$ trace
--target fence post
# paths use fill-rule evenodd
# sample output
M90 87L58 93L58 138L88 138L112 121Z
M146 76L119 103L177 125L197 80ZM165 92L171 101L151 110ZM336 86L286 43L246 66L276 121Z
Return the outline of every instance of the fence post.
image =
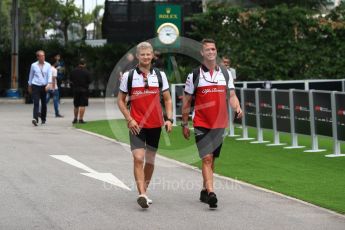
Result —
M308 91L309 89L309 83L310 83L308 79L307 81L305 81L304 85L305 83L304 90Z
M176 126L176 117L177 119L176 112L176 85L174 84L172 84L171 92L172 96L172 100L173 112L173 126Z
M255 141L249 142L253 144L263 143L267 143L270 141L264 141L263 138L263 129L261 128L260 111L260 107L259 92L259 88L256 88L255 93L255 99L256 113L256 117L257 135L257 141Z
M298 139L297 135L295 131L294 113L293 90L294 92L294 89L290 89L289 92L289 100L290 118L290 123L291 141L292 142L291 146L283 147L286 149L292 149L303 148L306 146L299 146L298 143Z
M310 133L312 140L312 149L303 151L306 152L320 152L327 151L324 149L318 149L318 140L315 127L315 122L314 107L314 103L313 94L314 90L310 90L309 93L309 109L310 129Z
M232 137L236 137L241 135L236 135L235 132L234 119L234 113L230 105L229 106L229 112L228 110L229 118L229 135L227 136Z
M277 129L277 122L276 105L276 99L275 95L276 89L272 89L271 94L272 100L271 98L272 104L272 118L273 126L274 138L274 142L270 144L267 144L267 146L277 146L286 145L286 143L282 143L280 142L280 138L279 133Z
M341 153L340 142L338 139L337 124L338 123L336 107L336 97L335 99L336 92L334 91L332 91L331 96L331 100L332 118L332 123L333 141L333 154L324 155L327 157L340 157L345 156L345 154L343 154Z
M241 88L241 104L243 116L242 117L242 138L238 138L235 140L251 140L255 139L253 138L248 137L248 129L246 125L245 118L246 117L245 110L246 110L245 107L244 89L245 88Z

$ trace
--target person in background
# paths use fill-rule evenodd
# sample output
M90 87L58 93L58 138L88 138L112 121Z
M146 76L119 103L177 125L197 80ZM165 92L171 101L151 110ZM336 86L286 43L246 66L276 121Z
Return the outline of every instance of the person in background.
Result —
M221 60L222 60L221 64L227 68L231 73L232 77L235 82L236 79L236 71L235 69L231 67L231 60L228 56L224 55Z
M52 79L51 81L52 83L48 85L48 88L46 102L48 104L50 100L51 97L53 97L53 102L54 106L55 116L56 118L60 118L64 117L59 113L59 90L57 82L57 70L54 66L52 61L51 71L52 73Z
M51 66L48 62L45 61L45 52L42 50L38 50L36 53L37 61L32 64L30 70L28 84L28 91L32 96L34 106L33 109L33 115L32 124L37 127L38 123L38 118L41 117L41 123L44 124L46 123L46 115L47 111L46 98L46 88L48 84L51 84L52 77ZM40 100L41 102L41 108L40 105Z
M72 122L74 124L78 123L82 124L87 123L84 121L85 107L89 105L88 104L89 92L89 85L91 82L91 76L90 72L86 69L86 62L84 58L81 58L77 67L71 72L70 77L73 89L73 93L74 113L74 118Z
M61 89L62 80L63 80L65 72L64 62L61 60L61 56L58 52L54 57L54 63L52 65L56 68L57 72L57 85L59 93L58 98L59 103L60 103Z

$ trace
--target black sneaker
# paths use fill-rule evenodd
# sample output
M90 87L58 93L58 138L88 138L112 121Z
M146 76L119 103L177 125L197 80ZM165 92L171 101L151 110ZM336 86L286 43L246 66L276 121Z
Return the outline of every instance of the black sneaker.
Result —
M47 122L45 120L42 120L41 124L43 125Z
M149 207L148 199L147 196L143 195L139 195L138 199L137 197L137 202L141 207L141 208L145 209Z
M204 203L207 203L208 195L208 193L206 189L202 189L204 190L201 190L200 195L200 201Z
M72 121L72 124L76 124L78 121L79 120L75 119Z
M207 203L209 204L209 208L213 209L217 208L217 200L218 202L216 194L214 192L210 192L208 195L208 198Z
M80 119L78 123L81 124L86 124L88 122L85 122L85 121L81 119L81 121Z
M32 119L32 123L35 127L36 126L38 125L38 121L36 119Z
M59 114L54 117L58 118L63 118L64 116L60 114Z

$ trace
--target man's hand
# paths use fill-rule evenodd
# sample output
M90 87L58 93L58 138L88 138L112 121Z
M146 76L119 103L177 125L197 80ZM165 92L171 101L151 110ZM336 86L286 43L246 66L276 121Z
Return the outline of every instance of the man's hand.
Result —
M128 127L130 131L133 135L138 135L140 132L140 128L136 121L133 119L128 122Z
M190 131L188 126L183 126L182 129L183 135L185 139L189 140L190 135Z
M166 121L165 121L164 125L167 132L170 133L172 130L172 122L168 120Z
M236 116L235 119L241 119L243 117L243 113L241 108L239 107L241 106L238 106L235 111L236 112Z
M30 85L28 85L28 93L31 94L32 94L32 86Z

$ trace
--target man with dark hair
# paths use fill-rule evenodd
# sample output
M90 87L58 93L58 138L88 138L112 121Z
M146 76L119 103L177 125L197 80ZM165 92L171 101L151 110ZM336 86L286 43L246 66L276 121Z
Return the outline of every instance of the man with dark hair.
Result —
M52 84L52 78L51 65L45 61L45 52L42 50L38 50L36 53L37 61L32 64L30 70L29 78L28 83L28 91L31 95L32 92L33 104L34 102L33 115L32 124L37 127L39 115L40 116L42 124L45 124L46 120L47 107L46 102L46 88L48 83ZM40 105L41 100L41 111L39 111Z
M221 64L227 68L231 73L233 80L235 81L237 77L236 75L236 71L235 69L231 67L231 60L227 55L223 55L221 59Z
M64 78L65 70L64 62L61 59L61 57L60 53L56 53L53 58L54 59L54 63L51 64L56 68L57 72L57 86L59 95L58 96L59 103L60 103L61 91L61 86L63 78Z
M47 86L48 90L47 91L47 95L46 102L48 105L51 97L53 98L54 109L56 118L60 118L64 117L60 114L59 109L59 89L57 81L57 69L53 66L54 62L52 60L51 64L52 78L52 83Z
M182 128L183 136L188 140L190 136L190 131L188 125L188 120L190 112L192 97L195 96L195 101L193 123L196 143L202 163L203 189L200 194L200 202L208 203L210 208L216 208L218 200L213 187L213 176L215 159L220 155L225 129L228 125L228 102L240 118L242 115L242 111L238 99L235 94L233 80L229 71L222 66L217 65L217 51L215 41L211 39L204 39L202 42L201 53L203 60L202 65L195 69L187 77L183 99L182 112ZM230 90L229 103L227 99Z
M74 118L72 122L74 124L78 122L78 123L82 124L86 123L84 120L85 107L88 106L88 95L89 85L91 82L91 76L90 72L86 69L86 63L85 59L81 58L79 61L79 65L71 72L70 77L73 89L73 93L74 113Z

